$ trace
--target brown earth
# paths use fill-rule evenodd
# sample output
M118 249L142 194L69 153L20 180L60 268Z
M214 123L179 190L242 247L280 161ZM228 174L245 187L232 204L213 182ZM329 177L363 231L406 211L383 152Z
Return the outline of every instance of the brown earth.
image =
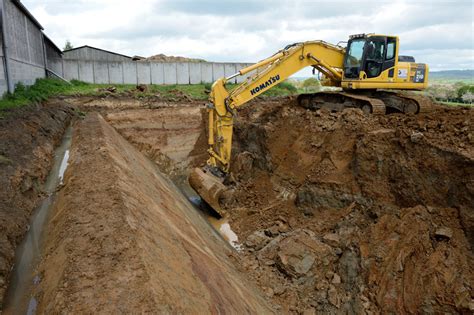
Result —
M157 54L144 59L142 60L146 61L165 62L205 62L205 60L201 59L183 57L179 56L169 56L162 54Z
M41 280L34 293L38 301L38 313L186 313L191 314L220 313L270 313L270 309L258 292L235 267L237 260L231 251L170 181L163 177L154 164L123 138L98 114L92 112L75 128L68 169L65 174L64 185L58 195L47 231L45 253L38 270Z
M342 113L312 112L295 106L289 101L269 102L247 107L240 114L236 124L232 168L234 191L225 201L232 226L246 246L247 270L276 306L286 313L451 313L455 312L468 313L474 310L474 276L473 272L474 220L474 113L473 109L436 107L435 112L413 116L396 114L385 116L364 116L360 110L346 110Z
M238 253L230 250L170 181L161 175L160 170L182 188L184 178L193 166L202 165L207 157L204 102L168 102L109 96L104 98L88 97L60 99L85 112L99 112L102 116L90 113L75 131L69 166L49 225L44 258L38 270L42 280L34 293L39 299L38 313L130 312L253 313L269 312L271 307L279 313L468 313L473 311L473 278L474 166L473 111L468 109L437 107L435 112L416 116L364 116L359 110L347 110L341 113L311 112L295 106L288 99L256 100L240 111L236 122L232 172L229 182L234 191L223 202L230 214L230 223L244 245L244 250Z
M11 110L0 120L0 248L0 310L2 309L3 301L15 253L15 249L28 228L29 216L44 196L42 186L49 172L53 158L54 148L59 142L73 114L72 109L56 102Z

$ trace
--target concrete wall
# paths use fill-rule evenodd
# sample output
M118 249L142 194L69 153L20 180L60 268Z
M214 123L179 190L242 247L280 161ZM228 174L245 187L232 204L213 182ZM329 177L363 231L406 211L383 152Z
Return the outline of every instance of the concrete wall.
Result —
M0 98L7 92L8 88L6 79L6 75L4 67L5 62L3 52L3 42L2 33L0 30Z
M211 83L224 76L228 77L243 68L251 64L244 63L209 63L205 62L197 63L188 63L184 62L172 63L144 62L93 62L89 61L93 66L81 60L62 60L62 66L63 72L57 73L69 80L75 79L90 83L117 84L164 84L168 85L177 84L188 84ZM245 77L236 77L231 83L241 82ZM62 67L57 66L58 69Z
M72 50L67 51L63 52L63 58L66 59L78 60L95 61L112 61L116 62L121 61L129 61L132 59L126 56L120 55L115 53L92 47L86 46L82 46L84 47L79 47Z
M8 44L8 49L11 69L11 75L14 85L20 82L26 85L31 85L35 83L36 79L45 77L45 56L43 44L43 39L41 29L34 23L14 4L9 0L4 1L6 33L6 40Z

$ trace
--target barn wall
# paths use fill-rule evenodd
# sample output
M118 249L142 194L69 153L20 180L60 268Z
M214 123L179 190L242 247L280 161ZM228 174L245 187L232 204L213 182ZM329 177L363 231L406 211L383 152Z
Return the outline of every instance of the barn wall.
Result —
M9 0L4 3L7 42L9 43L8 48L10 63L11 76L14 84L22 83L26 85L31 85L35 83L36 79L45 77L45 61L43 45L43 38L41 30L19 9Z
M119 55L105 51L88 47L83 47L63 52L63 59L74 60L99 61L117 62L124 61L130 61L129 57Z
M8 88L6 78L6 74L4 66L5 62L3 50L3 40L2 33L0 30L0 99L8 90Z

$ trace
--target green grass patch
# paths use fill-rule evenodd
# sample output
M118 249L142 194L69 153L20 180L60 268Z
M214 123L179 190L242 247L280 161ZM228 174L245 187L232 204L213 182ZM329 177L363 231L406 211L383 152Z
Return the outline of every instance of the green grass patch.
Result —
M452 106L459 106L470 107L474 106L474 104L463 103L453 102L446 102L442 101L441 103L445 105Z
M27 87L21 84L17 84L15 90L14 94L7 94L4 98L0 100L0 111L7 109L23 106L28 104L40 102L45 100L52 96L58 95L65 92L70 88L69 84L63 81L51 79L38 79L34 85Z
M91 84L75 80L69 83L56 79L38 79L34 85L27 87L21 84L17 85L14 93L5 95L0 101L0 116L4 115L4 110L41 102L55 96L106 96L110 95L127 96L137 98L158 97L167 100L174 100L186 97L193 100L207 100L212 84L178 85L147 85L143 91L138 90L136 85L129 85ZM288 82L283 82L262 94L265 97L292 95L300 92L294 85ZM236 87L236 84L227 84L226 87L230 91Z

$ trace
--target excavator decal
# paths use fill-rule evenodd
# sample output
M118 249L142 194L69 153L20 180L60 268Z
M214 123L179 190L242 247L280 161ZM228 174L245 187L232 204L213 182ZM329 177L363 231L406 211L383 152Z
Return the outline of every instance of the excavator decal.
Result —
M266 82L261 84L255 88L251 90L250 89L251 95L253 95L265 89L270 86L276 82L280 80L280 75L275 75L277 76L272 77L267 81Z

